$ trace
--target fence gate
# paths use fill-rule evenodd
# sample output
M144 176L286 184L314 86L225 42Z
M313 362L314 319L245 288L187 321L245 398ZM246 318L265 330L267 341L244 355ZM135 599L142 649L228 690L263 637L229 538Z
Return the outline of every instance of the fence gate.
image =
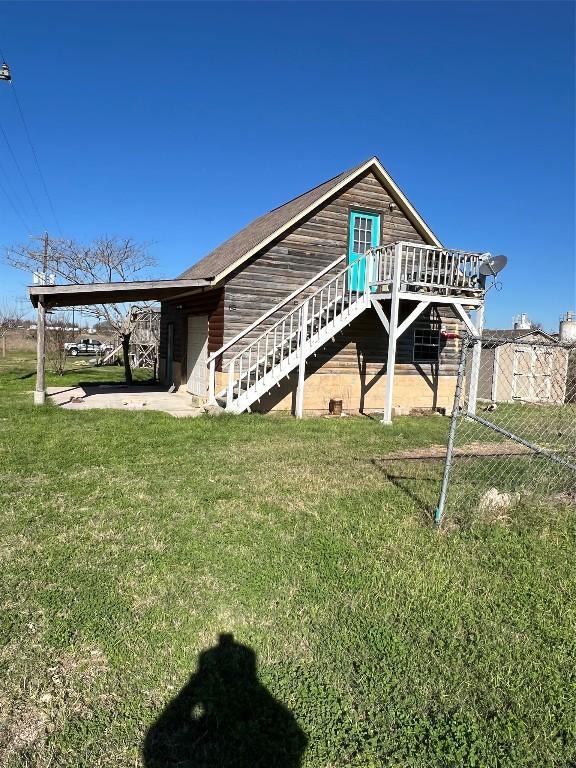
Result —
M506 515L514 505L527 502L576 505L576 344L561 343L539 332L528 333L523 331L516 335L483 335L481 339L470 336L461 339L460 361L441 491L434 521L439 524L446 512L452 519L470 519L487 515Z

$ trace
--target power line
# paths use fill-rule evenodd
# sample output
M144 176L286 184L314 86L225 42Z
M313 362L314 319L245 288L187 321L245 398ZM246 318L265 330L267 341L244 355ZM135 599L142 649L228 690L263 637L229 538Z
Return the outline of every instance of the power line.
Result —
M6 198L27 232L30 232L30 228L26 222L23 216L14 203L8 192L0 180L0 189L4 194Z
M35 162L44 190L47 199L55 222L60 235L63 237L63 235L47 185L41 169L38 157L33 143L31 137L17 93L14 83L12 80L11 88L27 138L28 142L34 158Z
M2 133L10 154L34 209L41 222L43 222L43 218L29 185L26 180L25 176L11 144L7 134L2 125L0 123L0 132ZM11 183L8 174L4 168L2 168L3 173L12 193L23 213L25 212L25 208L22 203L15 189ZM2 189L21 221L24 221L24 216L18 211L16 211L16 206L10 198L6 189ZM3 49L0 47L0 55L5 63L6 59ZM25 228L29 230L28 226Z
M15 202L21 213L23 218L26 219L26 209L22 202L19 194L14 186L6 169L0 161L0 171L4 178L6 186L10 195L14 198ZM10 204L14 207L13 203Z
M11 156L32 204L40 221L43 222L43 217L36 202L17 158L7 135L1 123L0 124L0 132L3 136Z

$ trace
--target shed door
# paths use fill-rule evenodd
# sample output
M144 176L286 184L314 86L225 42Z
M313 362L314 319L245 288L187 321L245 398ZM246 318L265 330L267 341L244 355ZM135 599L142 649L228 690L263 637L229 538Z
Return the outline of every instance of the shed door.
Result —
M550 401L552 395L551 376L553 365L553 354L552 350L540 347L534 347L533 370L533 399L537 401Z
M513 398L533 402L545 402L551 400L551 377L553 357L552 351L544 348L534 347L518 347L514 350L513 373Z
M513 379L512 398L528 401L531 399L531 377L532 355L531 349L527 347L519 347L514 350L513 367Z
M204 315L188 316L187 353L187 389L191 394L202 397L206 397L208 384L207 357L208 341L208 316Z

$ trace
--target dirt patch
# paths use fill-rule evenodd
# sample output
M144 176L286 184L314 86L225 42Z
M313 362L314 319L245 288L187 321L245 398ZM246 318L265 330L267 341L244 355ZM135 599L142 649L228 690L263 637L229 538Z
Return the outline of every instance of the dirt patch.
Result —
M82 648L76 654L68 653L61 657L52 665L46 666L41 679L25 679L20 690L11 700L0 696L0 765L5 765L16 755L25 755L34 766L47 766L51 763L44 751L47 737L71 714L90 717L89 693L95 679L107 670L106 658L99 649Z
M454 449L454 456L504 456L525 455L531 453L530 449L511 440L498 443L486 443L474 442ZM424 448L404 450L391 453L379 458L378 461L382 462L402 460L408 460L445 459L447 446L443 444L436 444Z

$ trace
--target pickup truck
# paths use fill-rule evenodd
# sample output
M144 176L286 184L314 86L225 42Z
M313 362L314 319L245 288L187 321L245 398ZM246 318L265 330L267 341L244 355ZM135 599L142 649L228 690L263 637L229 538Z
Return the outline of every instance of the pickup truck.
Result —
M68 342L64 344L64 349L66 353L72 356L85 355L103 355L114 348L111 344L88 338L73 342Z

